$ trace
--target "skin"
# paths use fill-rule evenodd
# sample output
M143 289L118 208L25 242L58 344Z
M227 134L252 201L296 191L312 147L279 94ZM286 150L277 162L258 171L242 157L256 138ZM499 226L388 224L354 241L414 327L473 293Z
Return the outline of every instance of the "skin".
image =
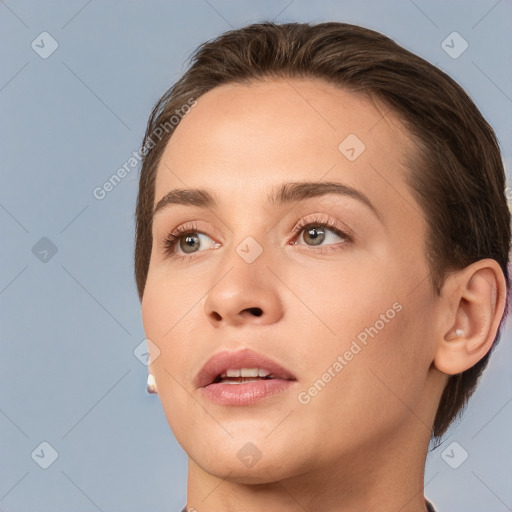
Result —
M189 510L207 511L386 511L417 512L425 510L423 484L425 459L437 405L448 376L473 366L490 348L504 307L504 276L494 260L483 260L449 276L439 297L430 286L424 248L427 225L422 212L406 182L406 156L415 150L410 137L393 113L368 99L319 80L280 80L220 86L204 94L177 127L160 161L156 179L155 204L173 188L208 188L218 201L217 209L172 204L154 215L152 255L141 309L146 336L153 341L150 370L155 375L159 395L170 427L189 458L187 501ZM290 390L239 408L211 403L194 387L193 379L209 358L222 350L237 350L248 346L292 371L297 379ZM364 192L379 215L353 197L332 194L279 205L268 204L265 199L272 188L289 181L338 182ZM350 347L353 340L397 303L402 307L306 405L298 400ZM199 249L184 260L184 243L175 247L176 254L165 254L162 240L178 226L194 221L201 233ZM312 244L307 228L292 236L297 222L319 217L351 231L351 240L329 231L319 247ZM356 134L367 148L352 162L337 148L348 134ZM242 259L235 249L250 235L263 250L252 264ZM252 468L243 464L236 453L250 441L262 455ZM263 314L256 316L248 308L260 308ZM452 334L457 329L464 329L462 337Z

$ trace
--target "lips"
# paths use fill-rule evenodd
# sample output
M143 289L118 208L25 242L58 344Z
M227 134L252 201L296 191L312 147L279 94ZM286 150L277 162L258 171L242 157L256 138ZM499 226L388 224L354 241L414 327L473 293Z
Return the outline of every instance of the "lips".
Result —
M244 379L253 380L274 380L295 381L296 379L292 373L271 359L255 352L249 349L244 349L236 352L225 351L218 353L210 358L199 372L195 380L195 387L201 388L222 383L244 382ZM254 373L256 368L258 371L258 376ZM239 383L240 387L245 384Z

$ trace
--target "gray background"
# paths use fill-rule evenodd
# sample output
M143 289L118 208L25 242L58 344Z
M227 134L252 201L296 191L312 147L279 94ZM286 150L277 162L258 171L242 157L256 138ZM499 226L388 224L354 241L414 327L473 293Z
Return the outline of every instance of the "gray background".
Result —
M100 201L92 195L139 147L150 109L162 92L184 72L186 60L198 44L229 29L264 20L319 22L333 20L359 24L379 30L449 73L468 91L498 134L509 173L512 149L512 5L510 1L322 1L228 1L224 0L103 2L82 0L54 2L8 0L0 4L1 187L0 192L1 247L0 298L1 317L0 398L0 508L7 512L30 511L179 511L186 497L186 457L172 435L157 397L145 393L146 368L133 353L144 337L133 274L133 214L137 188L138 167ZM512 363L511 334L508 329L462 421L451 429L443 445L429 455L424 490L442 512L503 512L512 509ZM467 50L455 60L444 51L440 43L455 30L470 44ZM31 48L32 40L48 51L51 42L37 37L46 30L58 43L58 49L45 60ZM39 466L52 461L52 449L41 443L47 441L59 456L46 470ZM470 455L457 469L449 467L463 460L464 450Z

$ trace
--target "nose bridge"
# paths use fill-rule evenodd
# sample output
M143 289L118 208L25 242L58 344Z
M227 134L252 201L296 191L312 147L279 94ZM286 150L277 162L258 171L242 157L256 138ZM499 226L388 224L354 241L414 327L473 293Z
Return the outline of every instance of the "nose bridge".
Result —
M230 225L229 242L229 251L226 251L226 264L231 267L239 268L242 272L246 271L248 276L253 276L262 272L270 262L272 250L271 241L273 232L269 231L268 220L265 222L267 212L264 208L260 211L261 205L260 200L240 195L237 206L233 211L233 218L237 220Z

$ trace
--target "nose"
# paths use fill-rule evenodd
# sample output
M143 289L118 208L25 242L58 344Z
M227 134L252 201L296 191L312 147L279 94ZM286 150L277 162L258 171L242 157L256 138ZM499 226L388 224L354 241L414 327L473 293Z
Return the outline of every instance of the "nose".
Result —
M208 293L204 304L205 312L210 323L215 327L220 327L225 325L240 326L245 324L262 325L268 325L279 321L283 315L283 306L279 287L281 283L270 270L262 257L251 263L244 261L238 254L234 253L224 267L224 271L218 274Z

